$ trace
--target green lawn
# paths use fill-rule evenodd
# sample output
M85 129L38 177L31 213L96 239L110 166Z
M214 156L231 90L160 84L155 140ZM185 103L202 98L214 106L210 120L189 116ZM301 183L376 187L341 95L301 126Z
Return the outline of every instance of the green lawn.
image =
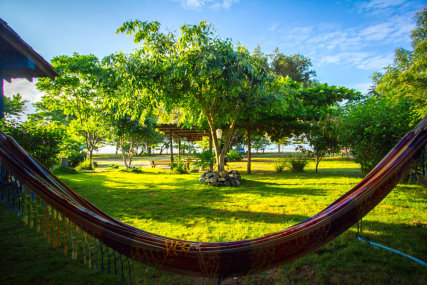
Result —
M319 174L315 174L311 164L306 172L299 174L288 172L278 174L274 173L273 157L263 156L254 158L253 169L255 174L245 175L245 162L230 163L230 167L243 172L243 185L237 188L227 187L217 188L201 185L197 181L199 174L176 175L161 169L144 168L141 174L103 168L97 171L70 175L61 175L61 179L78 193L114 217L139 228L167 236L189 240L210 241L226 241L253 238L283 229L315 214L355 185L361 178L359 166L350 160L330 158L320 164ZM352 228L334 241L311 254L292 263L259 275L227 280L222 284L358 284L362 283L379 284L427 284L427 269L408 259L381 249L376 249L357 240L356 229ZM9 280L18 283L34 282L39 283L63 283L65 276L82 276L77 279L65 279L65 283L105 283L110 277L101 276L54 251L30 230L22 228L20 222L2 209L0 248L3 253L0 269L0 283ZM427 260L427 187L415 185L400 184L385 200L364 218L364 236L376 242L384 244L423 260ZM203 284L203 280L173 276L164 272L159 279L165 284ZM156 271L143 269L143 283L156 284L158 277ZM23 269L10 274L6 264L13 264L15 268L37 268L28 274ZM96 157L101 165L107 165L119 158L113 157ZM50 268L57 273L47 277L43 270ZM33 258L36 245L42 247L37 250L39 258ZM57 259L61 266L53 265L51 261Z

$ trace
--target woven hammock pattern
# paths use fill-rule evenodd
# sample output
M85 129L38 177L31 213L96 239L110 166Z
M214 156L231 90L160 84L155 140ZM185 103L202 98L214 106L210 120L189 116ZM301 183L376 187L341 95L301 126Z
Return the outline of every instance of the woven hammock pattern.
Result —
M377 205L390 192L409 169L427 142L427 115L412 131L408 133L360 183L326 208L311 218L281 231L254 239L228 242L197 242L174 239L158 235L133 227L111 217L77 194L54 175L38 163L21 148L13 139L0 132L1 198L22 217L25 222L43 234L49 242L74 258L79 254L89 266L115 273L127 279L130 272L129 259L163 270L185 275L224 279L230 277L257 273L290 262L311 252L334 239L353 225Z

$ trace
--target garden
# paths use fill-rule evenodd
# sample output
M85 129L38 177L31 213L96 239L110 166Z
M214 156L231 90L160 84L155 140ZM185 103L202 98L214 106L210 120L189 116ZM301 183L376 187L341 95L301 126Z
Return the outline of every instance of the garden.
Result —
M293 261L274 268L262 264L266 270L260 273L221 277L213 267L211 275L201 271L203 277L188 277L164 271L162 265L123 261L122 256L136 257L107 239L107 232L119 224L122 236L130 233L148 240L152 236L144 231L165 237L166 254L164 261L188 252L182 240L200 251L200 264L204 263L201 244L207 247L232 241L242 242L261 237L266 239L292 226L316 220L316 215L357 185L368 174L367 183L377 179L404 149L405 139L393 149L398 142L426 116L425 88L418 79L425 75L425 34L427 9L417 13L417 24L412 34L413 50L408 54L396 52L395 64L373 76L373 87L366 95L346 87L338 87L319 82L308 58L301 55L288 56L276 50L270 55L264 54L259 47L252 52L216 35L212 25L205 22L195 25L183 25L178 33L164 32L159 22L128 21L116 31L133 37L137 48L130 54L118 52L100 60L92 55L57 56L51 62L58 74L57 78L40 78L36 88L46 93L26 121L18 120L25 103L19 95L5 102L5 117L1 122L1 130L21 145L35 160L17 154L16 161L7 157L7 150L1 153L2 177L1 196L13 211L23 215L20 219L1 204L0 211L0 247L3 257L0 261L0 282L24 283L95 284L134 282L140 284L397 284L425 284L427 280L425 261L427 257L427 191L425 174L426 162L420 158L426 150L422 131L415 129L420 139L411 143L418 148L414 160L421 164L424 174L413 168L387 197L356 223L318 248L299 254ZM415 257L419 262L361 241L359 236ZM164 123L188 130L181 138L159 130ZM11 188L30 210L21 211L12 204ZM79 234L71 238L72 259L69 255L66 221ZM79 219L87 214L105 228L92 228ZM37 215L46 219L47 234L37 227ZM39 189L47 189L62 199L70 199L70 203L59 202ZM115 147L115 153L103 154L98 151L106 146ZM80 196L75 195L55 179L55 175ZM8 169L8 160L23 168ZM91 259L103 254L94 267ZM84 203L90 203L106 213L101 213ZM280 150L285 146L293 146L292 152ZM9 147L5 138L1 149ZM46 168L30 167L39 163ZM380 162L386 156L388 164Z

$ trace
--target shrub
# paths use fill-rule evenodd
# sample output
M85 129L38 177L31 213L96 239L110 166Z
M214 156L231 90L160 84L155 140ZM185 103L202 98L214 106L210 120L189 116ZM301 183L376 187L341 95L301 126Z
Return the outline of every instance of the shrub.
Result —
M135 173L143 173L142 169L138 167L133 167L135 168L132 168L128 171Z
M305 167L308 165L309 161L307 157L302 155L298 155L300 156L296 156L289 159L290 166L290 170L293 172L303 172Z
M50 168L51 167L59 162L58 156L61 150L60 147L64 137L64 129L56 123L44 124L38 123L40 122L27 121L21 124L14 121L6 121L4 120L0 122L0 128L8 135L14 138L29 154L46 167Z
M290 154L285 157L280 159L277 161L277 165L278 165L282 166L282 170L278 171L279 166L277 169L276 167L276 172L277 172L281 172L285 167L288 168L293 172L303 172L305 167L309 164L309 160L308 156L303 153L299 152L295 152L297 153Z
M76 169L69 167L63 167L61 164L61 166L54 167L52 172L57 175L60 174L78 174L78 171Z
M362 173L366 174L377 164L410 128L411 123L414 117L410 110L411 104L406 101L392 101L386 98L374 96L369 98L362 102L350 106L347 113L343 116L341 128L342 140L346 146L350 147L351 151L355 158L355 161L361 164Z
M68 162L70 167L75 167L85 160L87 155L85 151L84 150L85 146L79 142L69 137L67 137L63 142L62 146L61 157L65 157L68 158Z
M238 152L234 150L230 150L227 154L228 161L239 161L243 158L242 157L241 153Z
M276 173L282 173L284 168L286 167L286 160L282 158L277 160L276 159L274 166Z
M209 150L205 150L205 151L195 154L195 157L199 160L195 162L194 163L195 167L198 167L199 169L203 169L207 168L212 164L215 162L215 155L213 151Z
M92 161L89 160L91 159L85 159L84 161L79 164L76 168L76 170L80 171L81 170L94 170L94 166L92 162Z
M186 174L188 173L187 168L187 166L185 162L180 161L177 163L171 163L172 171L173 173L178 174Z
M85 160L87 155L86 152L73 152L75 153L71 153L68 157L68 162L70 166L71 167L75 167Z
M107 166L112 169L117 169L120 167L118 165L114 164Z

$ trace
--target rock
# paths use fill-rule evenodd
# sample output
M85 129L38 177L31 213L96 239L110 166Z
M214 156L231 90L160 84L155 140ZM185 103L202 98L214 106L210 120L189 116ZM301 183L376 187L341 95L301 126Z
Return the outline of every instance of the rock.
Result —
M237 183L234 185L239 186L241 184L239 180L234 181Z
M220 177L226 177L227 176L227 172L225 171L220 171L219 174Z
M225 182L226 180L226 178L224 178L220 177L219 179L218 177L218 182Z
M211 177L213 178L209 179L211 183L215 183L219 180L215 177Z
M199 179L199 182L203 184L206 180L203 176Z
M231 186L232 184L228 181L227 181L223 183L225 184L223 185L227 186Z

